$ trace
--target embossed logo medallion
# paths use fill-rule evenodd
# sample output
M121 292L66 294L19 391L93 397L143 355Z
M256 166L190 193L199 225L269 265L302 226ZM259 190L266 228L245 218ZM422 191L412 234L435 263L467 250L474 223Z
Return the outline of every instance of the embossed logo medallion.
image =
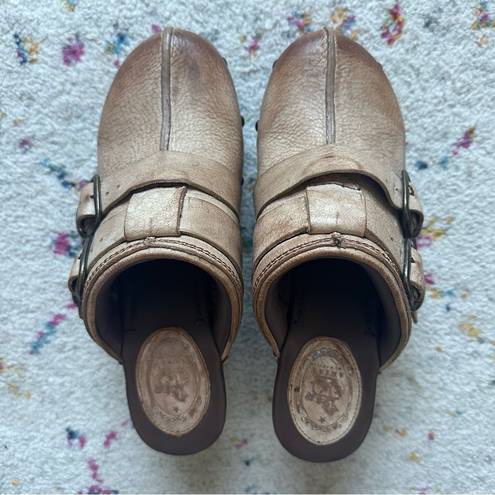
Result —
M361 398L361 376L356 362L348 346L342 341L328 337L318 337L307 342L298 355L295 361L289 378L288 397L289 407L292 418L299 432L309 441L318 445L326 445L336 442L348 432L354 423L360 408Z
M157 331L150 335L141 347L136 364L136 375L139 397L145 412L152 422L160 429L169 435L180 436L192 430L200 421L207 410L210 398L210 384L208 372L203 356L196 344L187 332L179 328L168 328Z

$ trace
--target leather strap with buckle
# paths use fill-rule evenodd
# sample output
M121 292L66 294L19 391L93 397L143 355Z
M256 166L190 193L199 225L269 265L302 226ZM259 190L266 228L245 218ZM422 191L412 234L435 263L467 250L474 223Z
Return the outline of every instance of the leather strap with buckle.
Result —
M402 275L404 286L410 305L412 312L416 311L422 305L422 298L420 293L411 283L411 273L412 253L412 249L416 247L416 238L420 231L422 226L422 222L417 220L417 217L411 214L410 207L410 198L414 193L408 172L404 169L403 174L403 206L401 212L401 223L404 239L404 258Z
M82 239L82 248L80 256L79 268L79 272L75 286L71 288L72 296L74 303L80 308L82 301L82 295L88 271L88 260L90 248L96 231L102 219L101 194L101 183L99 175L95 175L90 182L93 186L91 195L93 200L94 210L94 214L90 217L86 218L84 222L78 222L77 228L78 232Z

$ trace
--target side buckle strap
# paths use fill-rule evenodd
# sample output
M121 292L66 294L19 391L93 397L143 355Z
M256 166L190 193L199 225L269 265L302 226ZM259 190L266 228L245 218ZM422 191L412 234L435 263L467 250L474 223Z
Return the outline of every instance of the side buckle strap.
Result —
M415 238L420 232L422 226L421 217L410 212L410 197L415 195L414 188L407 171L403 169L402 178L402 184L403 192L401 216L401 224L404 235L407 238Z
M404 241L404 253L403 276L403 281L405 290L410 304L411 310L414 312L418 310L422 303L423 298L421 293L419 291L411 282L411 265L413 260L412 253L412 248L415 247L415 239L407 238Z
M421 306L423 298L417 289L412 285L411 279L412 247L416 248L416 238L420 231L422 226L421 222L418 221L416 216L412 215L409 207L410 203L410 196L415 194L408 172L404 170L402 175L403 183L403 205L401 213L401 222L404 238L404 253L403 272L402 274L404 287L410 304L411 309L414 313Z
M79 271L77 281L71 289L73 300L80 310L82 302L84 285L88 274L88 264L89 254L94 235L102 219L101 186L100 176L96 175L90 181L93 185L93 191L91 195L94 205L94 218L89 218L83 223L79 223L77 227L80 236L82 240L82 248L80 256Z

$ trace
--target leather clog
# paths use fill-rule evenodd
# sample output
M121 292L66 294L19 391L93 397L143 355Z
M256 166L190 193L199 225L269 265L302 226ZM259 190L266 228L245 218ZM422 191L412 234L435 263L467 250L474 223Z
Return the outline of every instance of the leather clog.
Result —
M397 99L382 68L365 49L355 42L326 28L303 36L290 45L275 64L264 96L258 128L258 177L255 190L256 224L254 236L253 302L256 319L279 361L273 400L273 420L276 433L284 447L295 456L315 462L332 461L352 453L364 439L372 420L377 373L397 357L408 341L413 318L423 299L424 289L421 258L415 247L415 239L421 228L423 216L418 196L405 169L405 130Z
M135 428L144 441L153 448L171 454L189 454L207 448L222 431L225 418L225 390L222 367L234 340L241 316L243 288L241 276L241 246L239 220L242 158L242 127L235 90L225 61L210 43L190 32L169 28L141 43L128 57L119 70L110 89L102 113L98 137L98 164L95 177L82 190L77 215L77 226L83 240L83 248L70 273L69 287L89 333L100 346L122 363L125 373L128 403Z

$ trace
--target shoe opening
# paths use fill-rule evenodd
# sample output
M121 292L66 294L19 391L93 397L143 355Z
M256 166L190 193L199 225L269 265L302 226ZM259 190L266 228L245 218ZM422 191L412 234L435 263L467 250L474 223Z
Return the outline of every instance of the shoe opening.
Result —
M182 261L167 259L153 259L127 267L107 283L98 294L96 304L96 327L100 338L120 357L124 332L132 330L136 327L143 328L154 325L158 327L163 326L163 314L169 314L167 325L174 325L174 312L181 311L193 311L203 315L207 319L218 350L221 354L228 340L231 324L231 306L225 288L206 272L193 264ZM138 325L134 325L133 320L137 317L142 318Z
M380 363L386 362L398 347L401 336L401 329L399 316L390 289L380 274L371 268L346 259L332 258L321 258L305 262L293 268L281 276L270 288L267 294L265 313L266 320L279 350L283 348L288 332L291 319L297 310L294 306L295 295L310 284L313 292L314 287L332 285L336 286L344 305L346 298L360 299L360 303L365 307L370 323L377 335Z

